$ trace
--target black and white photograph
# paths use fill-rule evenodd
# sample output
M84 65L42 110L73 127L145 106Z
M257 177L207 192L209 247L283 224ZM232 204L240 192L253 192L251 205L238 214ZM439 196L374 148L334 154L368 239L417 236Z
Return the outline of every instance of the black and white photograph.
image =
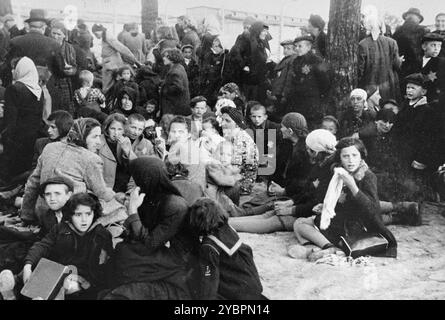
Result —
M445 1L427 0L0 0L0 305L28 300L117 300L170 302L156 311L168 319L223 318L227 316L271 318L278 312L275 301L430 301L445 300Z

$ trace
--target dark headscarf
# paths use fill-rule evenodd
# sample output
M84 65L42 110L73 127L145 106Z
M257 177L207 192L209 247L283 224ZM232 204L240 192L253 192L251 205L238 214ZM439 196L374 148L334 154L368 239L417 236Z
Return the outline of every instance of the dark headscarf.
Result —
M220 112L222 113L220 114L228 114L231 119L237 124L237 126L243 130L245 130L247 129L247 125L246 124L245 119L242 113L237 109L229 107L223 107Z
M130 162L130 172L137 186L141 187L141 192L146 194L143 206L155 202L165 195L173 195L182 196L178 190L172 183L170 180L165 163L160 159L153 157L142 157Z
M137 100L137 92L131 88L126 86L124 86L118 93L117 97L116 109L123 114L128 117L130 115L136 112ZM132 101L133 105L132 109L128 111L123 109L122 108L122 99L125 94L128 95L130 100Z

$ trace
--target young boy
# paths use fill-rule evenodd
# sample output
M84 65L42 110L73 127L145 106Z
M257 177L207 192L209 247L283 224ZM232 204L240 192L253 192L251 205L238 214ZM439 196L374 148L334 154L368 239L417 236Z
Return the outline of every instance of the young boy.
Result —
M55 226L61 223L63 219L62 209L71 197L73 193L73 183L68 179L60 177L55 177L44 182L41 186L41 193L50 209L39 218L41 228L35 240L43 239L51 230ZM0 273L0 293L5 300L14 300L16 296L13 289L16 281L12 272L17 270L5 270ZM33 242L26 242L27 250L32 246ZM19 262L23 266L23 260Z
M328 72L328 68L323 59L312 52L313 40L312 36L305 36L295 39L294 43L297 56L292 63L292 75L289 86L286 86L284 97L287 99L288 107L292 107L287 112L297 112L302 114L307 120L310 129L318 127L322 118L321 102L323 97L329 89L330 83Z
M268 120L267 112L265 107L259 103L252 106L250 110L250 118L249 129L252 129L254 140L259 150L260 156L260 167L262 167L262 176L272 175L275 171L276 167L276 151L281 139L281 125Z
M331 116L326 116L322 119L322 123L320 129L322 129L326 130L330 132L335 136L337 135L339 128L339 122L335 117Z
M402 159L418 173L425 172L425 170L436 170L430 166L434 165L435 145L435 141L439 136L439 126L438 119L429 104L426 97L428 84L423 74L419 73L407 76L405 80L407 84L406 91L407 100L404 106L401 110L393 130L397 140L399 142Z
M282 42L284 57L279 64L275 67L275 71L277 75L276 79L273 81L272 90L271 94L276 102L276 112L278 116L283 117L286 112L285 107L287 102L284 96L285 88L290 85L291 76L290 71L291 71L291 67L296 56L295 46L293 40L287 40Z
M439 57L444 39L441 35L434 33L428 33L423 37L422 44L422 48L424 52L422 67L420 72L425 76L427 83L427 90L428 88L427 99L429 104L436 103L438 102L440 93L445 91L445 58Z
M81 88L75 91L74 95L76 106L76 118L79 109L83 107L89 107L94 109L98 111L104 110L106 106L105 102L106 102L105 96L103 94L100 89L92 88L94 80L94 76L93 73L87 70L82 70L79 75L79 79L81 83Z
M155 156L161 159L165 159L165 145L162 144L160 140L158 144L155 146L148 140L144 136L145 123L145 119L142 115L138 114L131 114L128 118L125 128L125 134L130 140L132 144L132 149L130 152L129 159L132 160L144 156Z
M204 96L199 96L192 99L190 103L192 112L192 115L186 117L191 120L191 129L192 139L195 140L199 139L202 129L202 123L204 118L213 115L212 113L208 111L207 100Z
M189 86L190 96L192 97L196 96L199 92L200 88L199 87L199 66L194 55L194 47L191 45L185 45L182 47L182 51L184 59L184 67L186 71L189 81Z

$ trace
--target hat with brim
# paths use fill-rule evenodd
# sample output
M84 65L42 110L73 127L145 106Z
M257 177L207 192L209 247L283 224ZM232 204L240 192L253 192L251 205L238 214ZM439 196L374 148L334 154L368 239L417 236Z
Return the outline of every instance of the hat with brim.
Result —
M421 11L417 8L411 8L406 12L402 16L405 21L406 19L406 18L409 14L413 14L418 16L420 19L421 20L420 23L424 21L424 18L420 12Z
M425 76L421 73L415 73L417 74L412 74L406 77L405 80L406 84L412 84L420 86L426 89L427 87L427 82Z
M444 37L439 34L435 33L427 33L422 39L422 44L428 42L442 42L444 41Z
M284 46L293 45L294 45L294 40L287 40L283 41L279 44L284 47Z
M311 36L302 36L297 38L296 38L293 43L295 44L302 41L307 41L311 43L315 42L314 41L314 38Z
M74 186L73 181L68 178L60 176L55 176L57 177L50 178L40 185L39 190L39 194L43 197L47 186L50 185L65 185L67 188L69 192L74 192Z
M46 14L45 10L41 9L32 9L30 12L30 17L26 20L24 22L28 23L40 21L45 23L48 24L48 19L46 18Z

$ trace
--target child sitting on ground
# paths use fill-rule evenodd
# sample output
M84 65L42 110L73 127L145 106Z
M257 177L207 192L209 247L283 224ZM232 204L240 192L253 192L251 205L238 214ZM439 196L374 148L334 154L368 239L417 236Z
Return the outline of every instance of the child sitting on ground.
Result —
M105 105L106 100L104 95L99 88L92 88L94 81L94 77L93 73L87 70L80 71L79 77L82 87L75 91L74 95L76 106L75 117L78 118L79 109L84 107L88 107L93 109L97 111L101 111L105 110L106 104Z
M203 146L208 150L212 156L221 142L226 141L221 135L219 131L219 125L215 117L209 117L204 119L202 123L201 140Z
M33 270L43 257L63 265L74 265L78 271L77 275L70 275L65 281L64 286L66 290L65 294L72 298L87 299L95 299L98 291L105 285L105 268L108 257L112 252L112 242L111 235L101 224L92 226L102 213L102 209L98 199L93 195L85 193L73 195L63 210L64 215L63 222L53 227L48 235L42 240L34 244L28 252L23 270L23 283L25 284L29 281ZM9 299L15 299L14 288L15 279L13 278L8 282L12 282Z
M190 227L196 234L203 237L199 249L199 262L197 272L197 282L199 285L197 299L206 300L226 299L231 300L261 300L265 299L262 295L262 286L257 269L254 263L252 249L241 241L237 233L228 224L228 218L226 213L217 202L207 198L202 198L197 200L190 210Z

